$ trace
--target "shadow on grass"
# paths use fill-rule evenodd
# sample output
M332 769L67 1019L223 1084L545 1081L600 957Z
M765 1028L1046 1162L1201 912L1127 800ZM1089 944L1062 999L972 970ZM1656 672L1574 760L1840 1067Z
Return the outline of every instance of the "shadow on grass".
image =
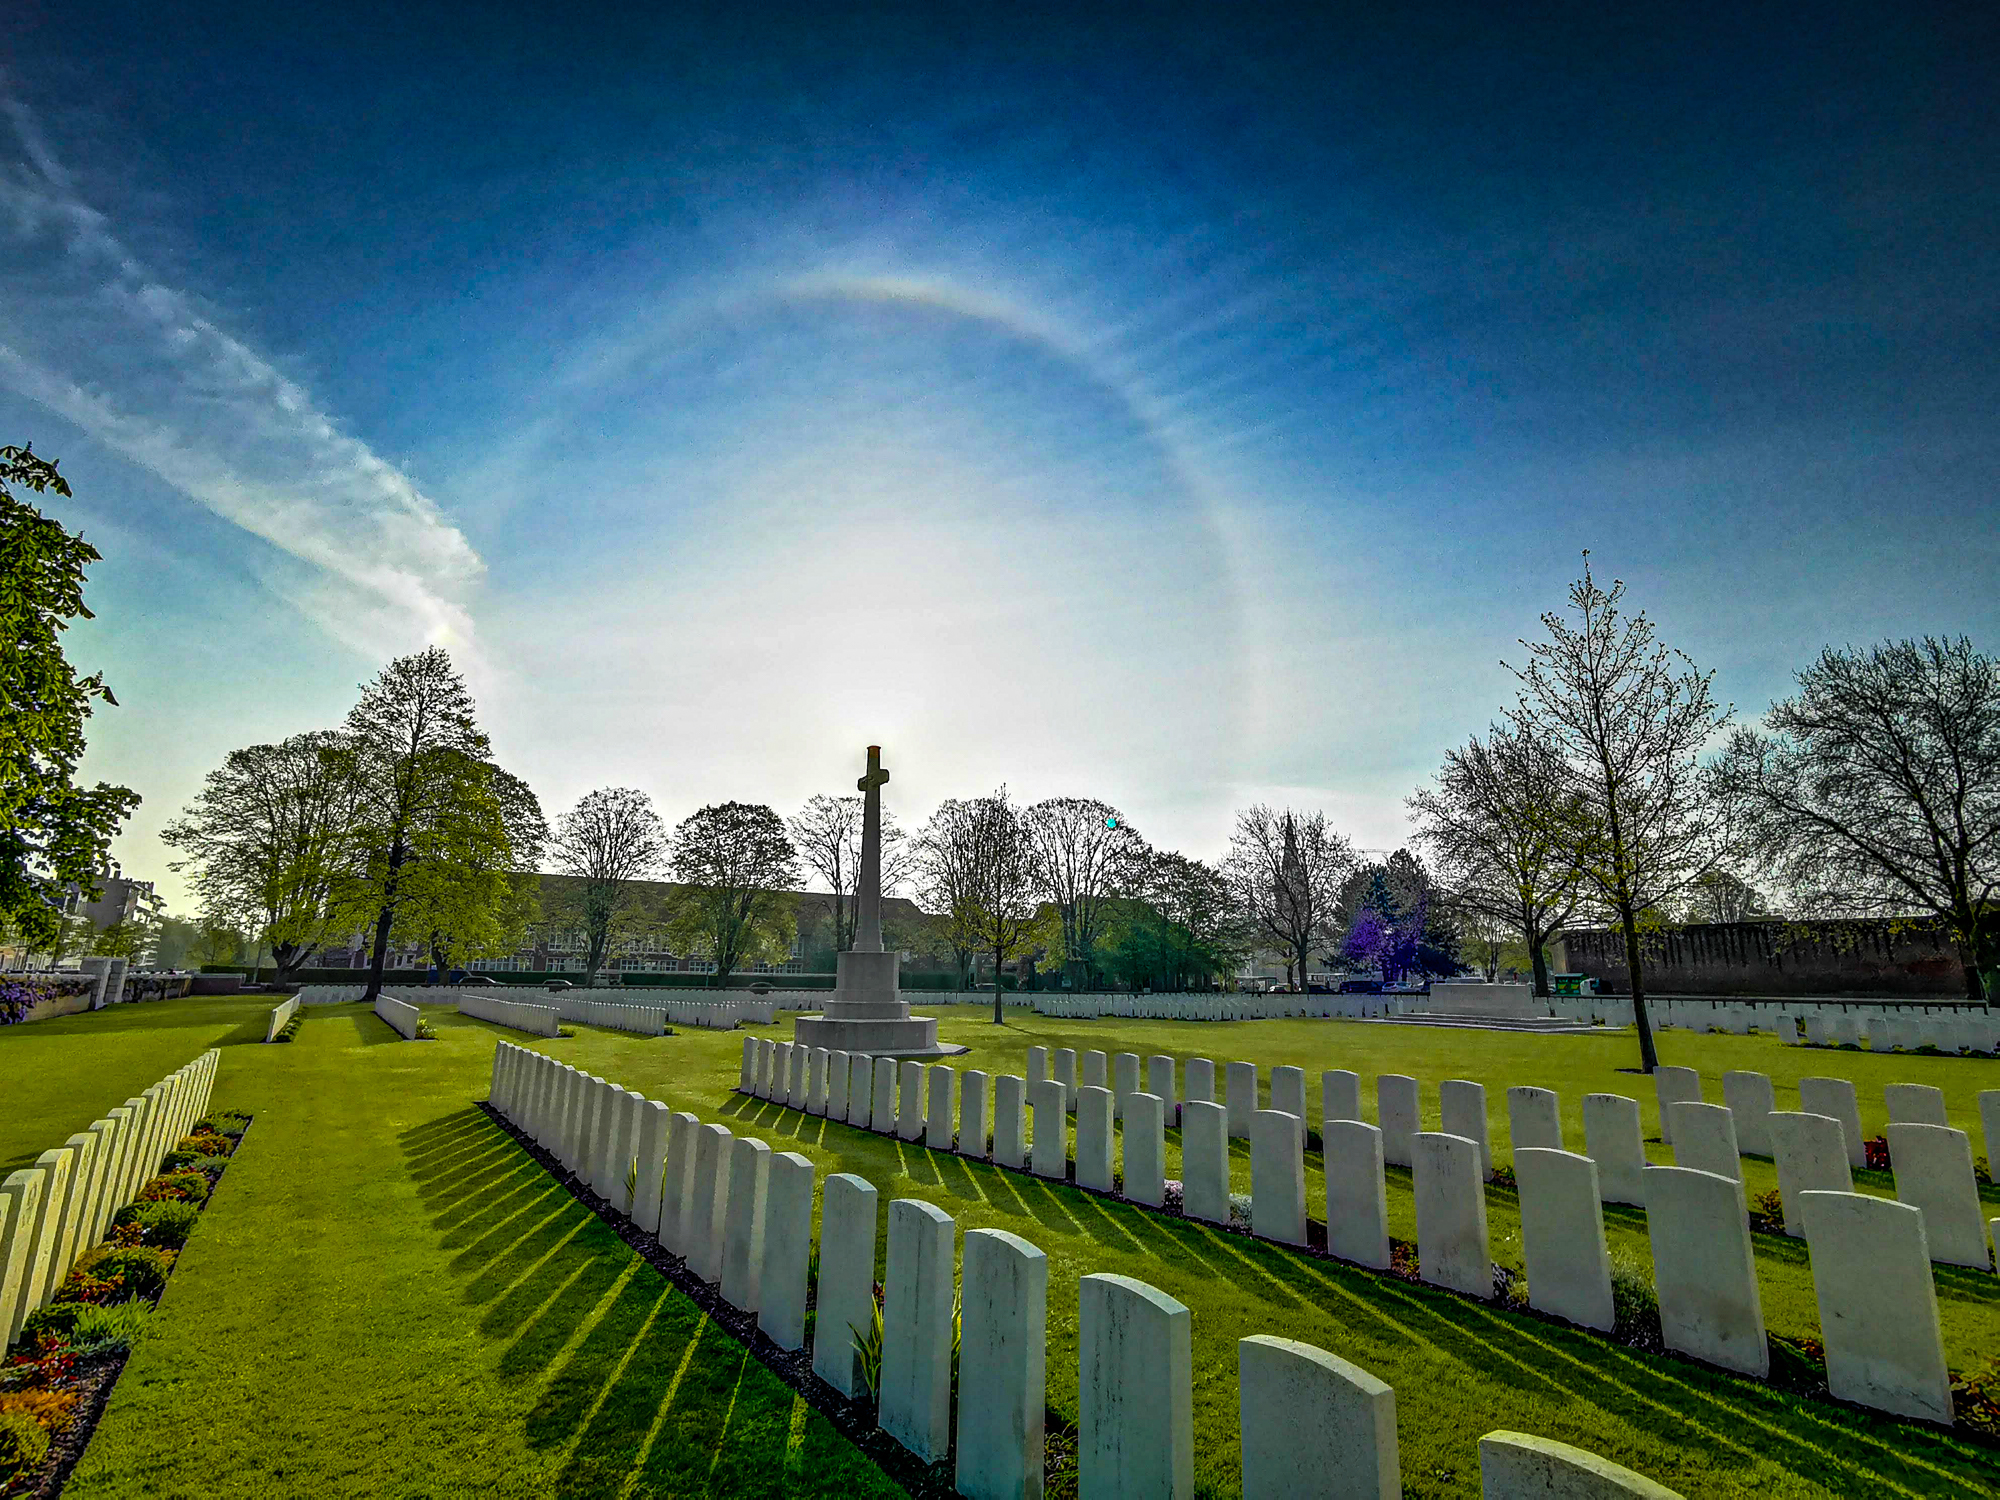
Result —
M534 1390L522 1430L532 1448L561 1456L546 1493L579 1497L621 1493L777 1497L797 1492L802 1474L856 1496L885 1492L879 1471L618 1238L615 1233L474 1108L409 1128L401 1137L405 1165L443 1245L457 1250L449 1265L462 1301L477 1312L478 1332L502 1345L496 1368L504 1381Z

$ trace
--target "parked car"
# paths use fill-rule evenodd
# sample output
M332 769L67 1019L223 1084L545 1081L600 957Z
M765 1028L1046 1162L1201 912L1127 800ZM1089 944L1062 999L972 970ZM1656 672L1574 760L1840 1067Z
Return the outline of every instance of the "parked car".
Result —
M1346 994L1379 994L1383 992L1383 983L1376 979L1347 979L1340 982L1338 993Z
M559 979L551 979L546 982L546 989L551 992L571 989L575 987L570 981Z
M488 974L466 974L458 982L461 987L498 987L500 982Z

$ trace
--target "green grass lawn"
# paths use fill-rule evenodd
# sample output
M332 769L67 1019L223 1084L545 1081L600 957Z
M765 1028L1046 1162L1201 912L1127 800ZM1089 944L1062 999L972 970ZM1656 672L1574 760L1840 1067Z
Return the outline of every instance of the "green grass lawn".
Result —
M544 1174L479 1109L492 1057L492 1033L438 1013L439 1042L404 1043L362 1007L312 1008L294 1043L226 1047L213 1104L256 1116L171 1280L150 1337L139 1345L65 1494L85 1497L352 1496L783 1496L811 1486L853 1497L900 1494L869 1462ZM95 1092L94 1036L78 1027L68 1056L71 1091ZM262 1017L269 1005L200 1002L206 1011ZM134 1014L175 1031L173 1001ZM12 1076L17 1038L0 1031L0 1068ZM50 1065L61 1048L36 1051Z
M154 1336L137 1351L69 1491L75 1496L310 1494L894 1494L879 1472L572 1201L480 1114L496 1037L530 1040L427 1007L438 1043L403 1043L359 1006L312 1007L294 1044L226 1046L214 1102L258 1117L169 1287ZM1330 1348L1395 1387L1407 1495L1477 1495L1477 1437L1502 1426L1573 1442L1693 1495L1987 1495L2000 1485L2000 1454L1954 1435L1797 1398L1685 1362L1650 1359L1601 1339L735 1096L741 1034L689 1031L664 1040L578 1027L578 1036L529 1044L645 1093L875 1183L883 1195L938 1202L965 1228L1006 1227L1050 1255L1050 1405L1076 1414L1076 1279L1094 1271L1121 1271L1156 1285L1193 1308L1197 1472L1208 1493L1237 1493L1235 1340L1277 1332ZM1374 1074L1406 1071L1426 1084L1461 1076L1488 1084L1496 1155L1507 1156L1504 1087L1530 1082L1560 1090L1571 1146L1580 1148L1583 1093L1633 1093L1656 1131L1648 1080L1618 1070L1633 1061L1630 1035L1539 1037L1317 1021L1212 1024L1060 1021L1016 1013L1005 1028L946 1008L940 1034L974 1048L958 1066L1020 1073L1030 1044L1297 1064L1311 1075L1333 1066ZM0 1077L33 1045L42 1096L82 1121L101 1115L96 1021L115 1016L125 1062L142 1055L125 1032L153 1029L167 1038L155 1077L218 1039L262 1038L262 1003L188 1000L0 1031ZM2000 1064L1781 1049L1768 1039L1664 1035L1663 1060L1700 1067L1716 1100L1722 1071L1745 1066L1772 1073L1784 1108L1802 1073L1854 1077L1870 1133L1882 1126L1882 1082L1938 1082L1958 1124L1972 1127L1976 1089L2000 1085ZM1939 1281L1954 1364L2000 1347L2000 1278L1945 1272ZM1816 1320L1804 1247L1759 1237L1768 1321L1780 1331L1811 1332ZM1518 1234L1508 1194L1489 1194L1496 1258L1518 1261ZM1406 1176L1391 1174L1392 1232L1414 1234ZM11 1114L6 1141L29 1157L61 1133L27 1129ZM1644 1215L1612 1211L1611 1233L1645 1252Z

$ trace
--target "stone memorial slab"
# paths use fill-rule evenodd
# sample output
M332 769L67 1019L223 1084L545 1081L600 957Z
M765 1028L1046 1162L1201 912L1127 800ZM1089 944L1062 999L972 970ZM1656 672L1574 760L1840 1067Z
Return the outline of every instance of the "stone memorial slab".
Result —
M1890 1124L1922 1124L1948 1127L1949 1121L1943 1090L1934 1086L1901 1083L1885 1085L1884 1094Z
M855 1175L842 1173L827 1177L822 1194L819 1273L812 1368L815 1374L849 1398L862 1393L854 1339L873 1328L878 1200L875 1187Z
M1026 1166L1026 1093L1029 1086L1022 1078L1003 1074L995 1080L995 1094L992 1160L1002 1167L1020 1169ZM1049 1082L1045 1079L1034 1086Z
M1082 1053L1082 1066L1081 1087L1110 1088L1110 1083L1108 1055L1097 1049Z
M1517 1152L1524 1148L1562 1151L1563 1147L1558 1095L1554 1091L1536 1087L1510 1087L1507 1093L1511 1149Z
M1060 1181L1067 1177L1068 1125L1065 1104L1069 1089L1058 1078L1045 1081L1032 1087L1030 1101L1034 1114L1031 1147L1031 1168L1035 1175Z
M640 1100L636 1146L636 1193L630 1210L633 1221L640 1229L657 1238L660 1224L669 1117L670 1112L665 1104L649 1100Z
M829 1050L823 1047L814 1047L807 1050L807 1074L805 1110L811 1115L823 1117L827 1113Z
M1419 1132L1415 1139L1413 1174L1418 1240L1418 1274L1422 1280L1482 1298L1491 1298L1494 1286L1478 1142L1447 1133Z
M1377 1082L1377 1112L1386 1164L1408 1168L1413 1165L1416 1135L1421 1122L1418 1080L1407 1075L1379 1075Z
M1251 1122L1252 1192L1252 1231L1257 1237L1295 1245L1305 1245L1307 1212L1304 1167L1303 1118L1286 1111L1273 1109L1254 1112Z
M1187 1217L1225 1226L1229 1223L1230 1178L1226 1107L1191 1099L1183 1103L1181 1115L1183 1170L1183 1211Z
M1805 1231L1799 1196L1807 1191L1852 1192L1852 1179L1841 1123L1836 1119L1811 1113L1774 1111L1768 1116L1783 1211L1784 1233L1803 1238Z
M1774 1154L1767 1121L1769 1115L1775 1108L1775 1094L1769 1075L1754 1071L1734 1070L1724 1074L1723 1085L1726 1105L1733 1115L1738 1147L1741 1154L1769 1158Z
M1483 1500L1683 1500L1683 1496L1629 1469L1581 1449L1548 1439L1507 1431L1495 1431L1481 1438L1479 1444Z
M1076 1110L1075 1181L1078 1186L1104 1192L1112 1192L1114 1185L1113 1113L1115 1098L1111 1090L1100 1086L1086 1085L1079 1090ZM1040 1122L1038 1116L1037 1131L1039 1136Z
M812 1232L814 1173L810 1160L796 1153L775 1153L770 1157L767 1170L763 1236L757 1302L759 1328L782 1350L791 1351L804 1347Z
M1716 1174L1741 1182L1740 1154L1735 1135L1733 1113L1725 1106L1684 1102L1668 1105L1668 1114L1674 1135L1675 1166Z
M928 1068L924 1140L927 1149L951 1151L954 1141L953 1103L955 1072L950 1065L934 1064Z
M1186 1306L1145 1283L1119 1275L1091 1274L1079 1282L1079 1367L1078 1492L1095 1500L1192 1500L1194 1493L1192 1399L1191 1314Z
M723 1299L742 1312L756 1312L762 1272L770 1148L763 1140L739 1136L730 1143L728 1194L724 1230L724 1249L720 1286Z
M1205 1058L1194 1058L1186 1062L1183 1103L1190 1102L1213 1103L1215 1098L1215 1074L1213 1061Z
M1898 1201L1919 1208L1923 1213L1926 1242L1932 1261L1987 1270L1992 1266L1967 1134L1939 1124L1892 1124L1886 1130Z
M1333 1255L1377 1270L1391 1266L1381 1130L1364 1122L1336 1119L1327 1121L1323 1141L1327 1203L1327 1249Z
M1865 1143L1859 1115L1856 1091L1851 1081L1840 1078L1806 1077L1799 1080L1800 1112L1835 1118L1841 1123L1843 1142L1850 1168L1861 1169L1866 1167Z
M1326 1123L1336 1120L1358 1121L1362 1119L1360 1077L1357 1073L1347 1070L1327 1070L1321 1074L1322 1094L1322 1137L1326 1136Z
M1480 1151L1482 1180L1491 1180L1493 1169L1485 1088L1478 1083L1464 1080L1448 1080L1440 1084L1441 1133L1455 1135L1475 1141Z
M1660 1139L1663 1144L1674 1145L1673 1127L1670 1115L1671 1105L1682 1102L1701 1102L1701 1084L1698 1072L1691 1068L1661 1066L1655 1069L1654 1077L1660 1124Z
M989 1086L988 1074L980 1070L967 1070L960 1081L957 1136L955 1144L958 1154L977 1159L984 1159L988 1156L989 1128L988 1120Z
M850 1119L849 1085L852 1068L852 1058L845 1050L827 1049L824 1113L828 1119L846 1123Z
M708 1283L719 1283L722 1267L723 1236L730 1179L729 1158L733 1134L720 1124L702 1124L694 1136L692 1199L685 1209L685 1255L689 1270Z
M878 1422L882 1429L927 1464L946 1458L949 1449L953 1295L956 1277L955 1222L944 1210L927 1202L901 1198L890 1203L884 1281L883 1324Z
M1954 1412L1923 1212L1914 1206L1849 1192L1805 1190L1799 1206L1812 1258L1813 1278L1825 1348L1829 1391L1837 1398L1905 1416L1946 1424L1954 1422Z
M897 1059L888 1057L874 1057L872 1061L871 1109L868 1126L877 1133L894 1135L896 1130L896 1091L898 1071Z
M992 1229L973 1229L964 1234L955 1489L969 1500L1021 1500L1044 1493L1048 1260L1042 1251L1011 1233Z
M1228 1110L1229 1132L1233 1138L1248 1138L1251 1118L1260 1106L1258 1067L1252 1062L1232 1062L1227 1065L1225 1081L1225 1102Z
M1149 1092L1128 1095L1123 1135L1123 1196L1134 1202L1157 1208L1164 1204L1164 1136L1165 1102Z
M1274 1066L1271 1073L1270 1108L1295 1115L1304 1127L1309 1121L1306 1104L1306 1078L1303 1069L1287 1066Z
M1669 1349L1761 1379L1768 1375L1769 1355L1750 1237L1740 1183L1728 1176L1681 1167L1648 1166L1645 1171L1647 1217L1663 1340ZM1709 1107L1681 1104L1678 1109Z
M900 1083L895 1132L900 1140L915 1142L923 1136L926 1124L923 1093L925 1067L923 1063L915 1060L903 1060L898 1069Z
M1608 1332L1615 1326L1611 1277L1596 1164L1588 1157L1554 1149L1525 1147L1515 1150L1514 1165L1519 1193L1522 1239L1531 1307L1580 1325Z
M1127 1096L1141 1091L1141 1059L1135 1053L1118 1053L1112 1059L1115 1116L1122 1120L1124 1116L1124 1101Z
M1393 1392L1390 1387L1364 1370L1314 1346L1276 1336L1256 1335L1238 1341L1239 1423L1243 1500L1284 1500L1305 1496L1367 1497L1371 1500L1399 1500L1403 1494Z
M1178 1116L1178 1095L1176 1087L1176 1061L1170 1055L1152 1055L1147 1062L1145 1091L1163 1100L1165 1117L1168 1124L1176 1123Z

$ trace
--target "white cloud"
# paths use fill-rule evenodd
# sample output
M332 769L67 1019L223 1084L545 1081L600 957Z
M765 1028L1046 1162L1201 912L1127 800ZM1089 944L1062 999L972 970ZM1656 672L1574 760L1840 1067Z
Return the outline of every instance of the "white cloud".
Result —
M0 379L226 519L326 575L296 600L335 635L371 655L408 647L417 639L471 651L473 630L465 598L485 569L473 546L405 474L339 427L305 388L224 327L189 294L159 281L116 234L106 216L83 200L26 106L13 96L0 71L0 109L12 131L10 156L0 166Z

